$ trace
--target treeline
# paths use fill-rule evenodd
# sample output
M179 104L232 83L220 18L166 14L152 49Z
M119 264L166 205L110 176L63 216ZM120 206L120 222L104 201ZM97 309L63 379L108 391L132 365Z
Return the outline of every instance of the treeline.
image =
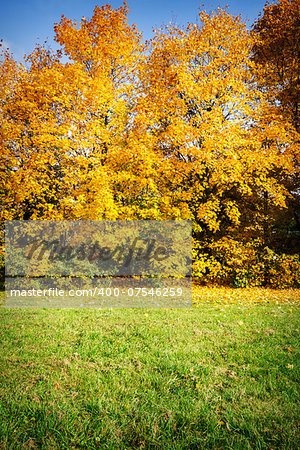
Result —
M286 287L300 285L299 242L299 102L300 86L299 63L299 0L280 0L267 6L249 31L241 18L230 15L227 10L219 9L211 13L199 12L199 23L180 28L172 23L154 31L153 39L145 43L136 26L127 24L127 3L118 9L96 6L91 19L82 18L80 24L63 17L54 27L56 41L61 49L53 52L47 44L37 47L20 64L5 50L0 63L1 171L1 222L14 219L93 220L142 219L192 219L194 224L194 277L200 282L248 286L259 285Z

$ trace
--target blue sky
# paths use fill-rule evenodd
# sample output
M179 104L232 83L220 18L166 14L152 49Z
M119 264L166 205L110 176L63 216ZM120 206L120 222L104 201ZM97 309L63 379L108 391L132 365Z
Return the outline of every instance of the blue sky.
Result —
M0 0L0 37L13 53L16 59L22 60L24 53L30 53L37 42L42 43L47 40L52 48L56 46L53 42L53 24L58 21L63 13L67 18L80 20L84 16L88 18L92 16L93 10L96 4L101 5L109 3L115 8L121 6L122 0L103 1L79 0ZM197 21L197 14L202 0L128 0L129 11L129 22L136 24L146 40L152 36L152 28L174 20L179 24ZM202 9L211 10L219 6L224 7L227 3L232 14L241 14L244 20L250 20L251 24L264 7L265 0L224 1L220 0L204 0Z

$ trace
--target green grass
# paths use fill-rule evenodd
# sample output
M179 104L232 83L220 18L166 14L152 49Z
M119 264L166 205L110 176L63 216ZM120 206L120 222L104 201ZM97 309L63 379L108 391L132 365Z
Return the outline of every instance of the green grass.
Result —
M32 448L51 449L125 449L129 448L166 449L276 449L299 449L296 424L300 414L297 408L297 348L299 328L299 314L295 304L216 304L204 303L191 309L135 310L123 309L90 310L30 309L0 309L1 326L0 377L0 449Z

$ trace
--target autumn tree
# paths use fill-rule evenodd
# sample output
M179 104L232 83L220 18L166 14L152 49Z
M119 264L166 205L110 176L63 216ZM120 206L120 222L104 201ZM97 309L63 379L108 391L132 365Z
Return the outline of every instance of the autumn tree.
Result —
M55 25L56 41L62 46L64 54L72 61L70 67L75 70L79 70L84 91L86 115L84 117L84 130L89 136L90 142L88 146L83 142L84 149L89 148L89 161L92 156L98 165L109 177L109 190L113 193L114 218L155 218L148 202L149 192L156 188L151 180L154 172L153 161L154 155L147 144L147 136L141 136L139 123L135 121L138 86L137 72L142 57L143 47L141 43L141 36L135 25L129 26L127 20L128 8L125 1L123 6L114 11L109 5L94 8L94 14L90 20L83 18L78 28L76 23L62 17L61 22ZM92 200L86 199L85 208L92 204Z
M277 173L277 177L286 188L288 209L278 214L273 236L273 244L279 251L294 252L300 250L297 234L300 230L300 210L299 179L300 157L299 147L300 143L299 132L300 68L300 8L298 0L279 0L273 3L266 3L263 12L253 25L252 34L254 40L253 51L253 58L256 64L257 77L260 89L267 94L269 105L269 111L280 120L284 121L288 129L291 140L287 147L292 159L292 167L288 174Z
M262 236L266 213L264 209L266 200L269 206L280 207L285 206L285 190L273 174L275 168L283 172L289 170L289 157L283 147L288 140L284 123L270 114L266 95L258 88L254 72L254 63L251 59L253 39L240 18L231 16L223 9L210 14L200 13L201 27L191 23L185 30L171 25L157 31L149 46L149 56L140 73L143 90L140 106L148 132L152 137L155 150L161 159L159 182L160 196L158 203L166 218L193 218L195 237L201 250L211 256L214 243L219 242L216 252L220 254L220 246L231 247L229 240L247 241ZM267 189L269 198L263 197Z
M122 201L113 187L124 180L118 180L121 161L125 159L124 165L130 166L128 154L131 148L127 141L131 139L130 127L131 119L130 112L134 98L135 67L139 56L140 36L135 26L130 27L127 22L127 5L115 10L108 5L101 8L96 7L90 20L83 18L79 24L63 17L55 27L55 39L63 49L56 53L40 45L26 58L27 67L14 65L9 55L5 55L2 67L7 84L11 83L11 71L15 72L14 77L19 79L14 86L6 89L1 111L4 131L2 142L8 164L6 171L10 195L6 200L4 218L59 218L88 219L114 218L118 216L117 206ZM131 178L127 169L126 176Z
M300 71L299 59L300 45L300 6L298 0L278 0L274 3L266 3L263 12L255 22L253 26L254 49L254 58L260 71L261 85L268 94L269 99L278 108L278 112L285 115L285 120L289 120L297 131L299 130Z
M90 19L84 18L78 23L63 16L55 26L55 40L61 47L55 53L47 45L37 46L21 65L6 52L0 62L2 81L0 89L1 151L1 220L10 219L173 219L192 219L194 224L195 275L209 279L229 282L247 275L247 267L257 267L258 272L251 275L255 283L270 282L265 275L264 262L257 257L264 251L266 260L272 258L268 252L272 223L278 221L279 211L284 209L292 196L296 178L298 130L296 99L297 85L294 79L295 53L286 52L285 69L277 69L281 64L270 55L277 36L258 21L253 32L249 32L240 17L232 16L223 8L209 14L204 11L199 14L199 24L189 24L184 28L171 24L154 31L154 38L144 44L136 27L127 23L128 8L125 2L119 9L110 6L96 7ZM295 3L282 1L286 7Z

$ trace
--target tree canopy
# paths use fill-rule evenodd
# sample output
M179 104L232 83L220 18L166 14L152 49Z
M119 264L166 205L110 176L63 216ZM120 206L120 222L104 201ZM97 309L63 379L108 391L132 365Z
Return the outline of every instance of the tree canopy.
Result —
M145 43L136 26L128 24L126 2L118 9L96 6L90 19L84 18L78 23L64 17L54 26L55 40L61 48L55 52L45 45L36 47L23 63L18 63L6 50L0 64L2 82L0 87L1 155L1 222L10 219L110 219L192 219L194 224L194 274L204 281L233 283L237 285L276 284L276 274L281 271L287 286L300 283L298 251L299 213L299 5L297 0L279 0L266 6L250 32L240 17L231 15L224 9L199 13L199 23L179 27L172 23L154 31L153 39ZM292 270L299 274L292 277Z

